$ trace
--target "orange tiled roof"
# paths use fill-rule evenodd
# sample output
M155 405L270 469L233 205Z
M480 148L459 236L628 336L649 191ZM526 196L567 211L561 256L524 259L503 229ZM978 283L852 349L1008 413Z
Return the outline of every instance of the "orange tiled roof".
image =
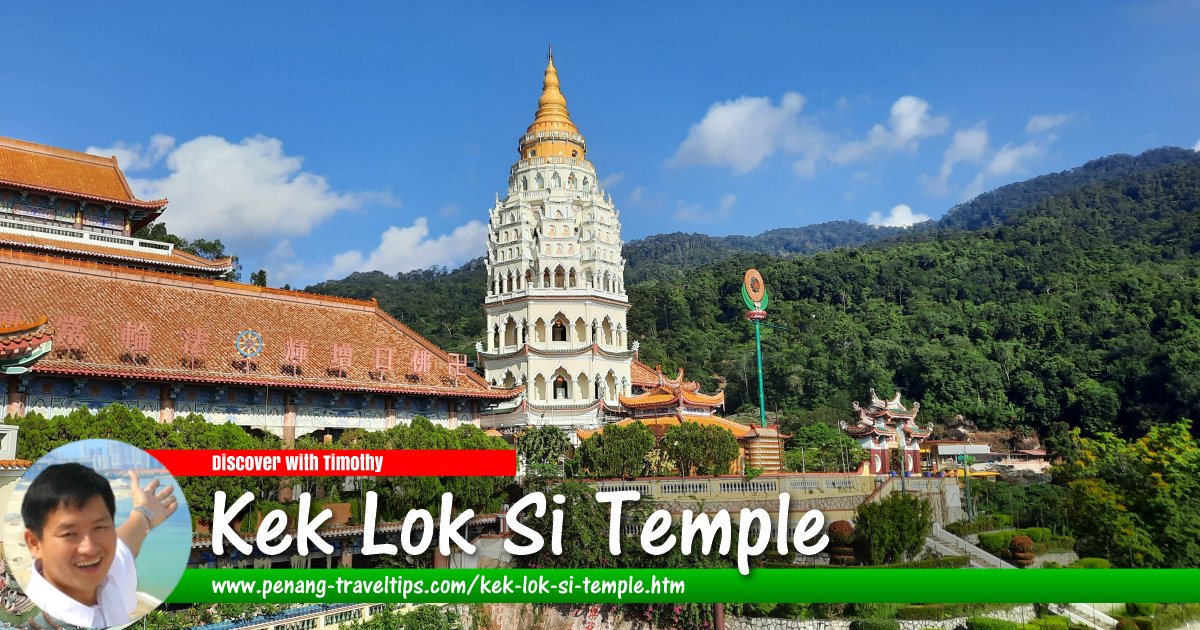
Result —
M133 250L116 247L109 247L96 243L52 238L29 234L10 232L0 232L0 247L7 246L49 252L53 255L62 255L75 252L91 257L115 261L148 263L158 266L222 273L233 269L232 258L210 260L175 249L168 253L147 249Z
M142 201L135 198L115 158L106 158L19 140L0 137L0 183L39 191L76 197L81 199L116 203L125 206L160 210L167 205L167 200Z
M635 422L647 425L657 438L661 438L671 426L679 425L683 421L676 415L657 416L625 419L614 424L621 426L627 426ZM738 439L744 437L751 432L751 427L716 416L686 416L684 421L705 426L716 426L729 431ZM581 429L576 432L580 439L585 439L597 433L603 432L604 427L592 430Z
M644 388L659 385L659 373L648 365L636 359L631 363L631 380L633 385Z
M55 350L34 364L34 372L173 382L206 382L248 385L508 399L522 391L492 388L478 375L464 367L455 380L447 354L369 302L327 297L213 280L131 270L0 250L0 286L5 287L3 310L28 318L46 314L55 328ZM240 358L234 343L240 331L253 330L265 341L261 354L253 359L258 369L247 372L231 363ZM134 333L143 331L150 338L144 361L121 357L129 354L126 344ZM290 338L293 351L307 341L307 356L302 362L299 376L285 372ZM329 373L337 344L348 344L350 359L343 375ZM392 351L392 372L382 381L376 373L376 350ZM187 334L204 338L192 348L199 362L185 360L184 345ZM429 359L427 372L414 371L414 354Z
M724 392L710 395L701 393L688 387L688 382L681 384L668 383L660 385L644 393L630 396L620 396L620 401L623 406L633 408L659 407L674 404L682 400L684 404L708 407L715 407L724 404Z

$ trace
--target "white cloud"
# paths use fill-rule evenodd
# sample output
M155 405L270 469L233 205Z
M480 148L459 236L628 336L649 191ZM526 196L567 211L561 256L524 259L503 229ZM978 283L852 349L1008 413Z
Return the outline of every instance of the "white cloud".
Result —
M1200 140L1197 140L1196 144L1193 146L1192 150L1196 151L1200 151Z
M776 106L766 97L745 97L713 104L700 122L692 125L686 138L668 164L680 166L697 165L728 167L741 175L758 167L766 157L781 149L793 154L801 153L810 156L813 164L823 150L823 133L802 121L799 115L805 104L804 97L794 92L787 92Z
M613 173L601 179L599 183L601 189L606 190L621 181L625 176L625 172L616 172L618 173Z
M459 205L451 203L452 204L446 204L441 207L438 212L439 216L444 217L449 217L457 215L461 209Z
M636 186L630 193L629 198L631 203L639 203L643 197L645 190L643 186Z
M960 130L955 133L951 146L943 153L943 161L938 175L934 178L922 177L927 189L934 194L944 195L948 193L948 185L949 179L956 164L963 162L979 163L983 161L989 149L989 136L985 127L982 123L972 128Z
M1031 117L1026 126L1026 133L1039 134L1045 133L1061 125L1070 119L1069 114L1040 114Z
M1008 143L995 152L984 168L977 175L964 191L962 198L965 201L971 199L985 191L985 185L997 179L1028 172L1029 162L1045 153L1046 149L1042 144L1032 141L1021 144Z
M156 134L151 137L148 149L139 144L130 145L123 142L117 142L109 147L98 147L88 146L85 152L94 155L105 157L116 157L119 165L125 173L149 169L156 164L175 147L175 139L169 136L161 134Z
M324 272L326 278L339 279L355 271L372 271L377 270L392 274L441 265L456 267L467 261L480 255L487 240L487 228L483 223L473 220L456 228L449 234L444 234L431 238L427 219L419 216L411 226L403 227L391 226L382 233L378 247L365 257L359 250L346 251L335 256Z
M917 96L901 96L892 106L887 127L877 123L868 133L865 139L844 144L834 153L833 160L838 163L846 163L869 157L877 153L891 153L903 150L908 151L915 150L923 139L944 133L949 128L949 119L944 116L934 116L930 115L931 105Z
M720 198L718 209L709 211L703 210L699 204L687 204L681 201L677 202L677 209L674 216L676 220L695 222L710 222L728 217L737 201L737 196L727 193Z
M325 178L302 170L303 157L285 155L282 140L259 135L234 143L218 136L202 136L180 144L169 136L155 135L147 147L118 143L109 149L88 149L94 153L117 150L126 151L125 169L136 172L165 162L166 174L160 177L130 178L130 185L141 199L167 198L171 201L164 218L172 232L187 238L221 239L234 251L245 251L285 238L308 234L319 223L340 211L356 208L369 198L377 198L388 203L387 195L336 192Z
M905 204L898 204L892 208L887 217L877 211L870 213L867 221L870 225L894 227L908 227L915 224L931 220L930 216L922 214L914 213L911 207Z

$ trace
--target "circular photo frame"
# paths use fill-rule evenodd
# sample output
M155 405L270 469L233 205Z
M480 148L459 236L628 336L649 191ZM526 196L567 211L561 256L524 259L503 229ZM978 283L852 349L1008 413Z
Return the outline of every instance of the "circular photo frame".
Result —
M141 449L117 440L89 439L62 445L36 461L12 487L2 531L6 573L16 584L6 584L10 600L19 595L33 605L23 612L65 627L92 628L122 627L137 621L161 605L175 587L188 563L192 539L191 515L180 487L162 463Z

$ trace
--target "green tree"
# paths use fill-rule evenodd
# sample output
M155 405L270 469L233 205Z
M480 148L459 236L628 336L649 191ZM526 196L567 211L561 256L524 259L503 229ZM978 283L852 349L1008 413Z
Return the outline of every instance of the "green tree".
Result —
M596 477L615 477L632 478L642 473L647 456L654 447L655 441L653 433L643 423L633 422L627 425L613 424L583 440L578 450L578 455L584 470L590 475Z
M932 509L928 501L923 497L896 492L877 502L865 503L857 508L854 523L854 543L856 555L862 562L872 565L880 565L903 561L916 555L923 547L932 525Z
M714 475L727 474L732 464L737 460L739 453L737 440L729 431L719 427L691 422L683 422L669 428L662 439L662 447L675 462L681 475L697 474L702 475Z
M794 471L821 472L851 472L858 469L859 465L867 459L868 455L859 443L842 431L822 422L813 422L804 424L788 426L785 428L792 433L792 437L788 442L788 448L785 452L785 459L788 469Z
M563 461L570 448L570 442L562 429L552 424L535 427L530 427L517 436L516 443L518 453L525 467L526 474L534 478L562 477L564 473Z

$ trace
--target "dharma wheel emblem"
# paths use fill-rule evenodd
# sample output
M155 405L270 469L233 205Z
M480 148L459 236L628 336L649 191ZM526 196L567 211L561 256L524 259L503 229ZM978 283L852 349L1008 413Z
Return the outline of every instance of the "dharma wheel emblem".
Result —
M252 330L245 330L238 333L235 340L235 346L238 352L242 357L249 358L253 358L259 356L264 348L264 343L262 335L256 331Z

